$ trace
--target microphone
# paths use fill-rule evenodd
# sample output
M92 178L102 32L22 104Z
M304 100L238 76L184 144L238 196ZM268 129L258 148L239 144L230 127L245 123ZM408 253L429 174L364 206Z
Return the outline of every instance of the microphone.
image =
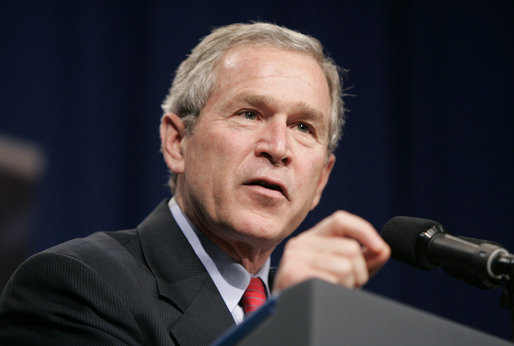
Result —
M448 234L442 225L435 221L425 219L402 216L398 216L389 220L385 225L381 234L383 238L391 248L391 256L397 260L423 270L430 270L441 266L448 274L481 288L493 288L503 280L509 280L514 272L514 257L507 250L497 243L472 238L456 237Z

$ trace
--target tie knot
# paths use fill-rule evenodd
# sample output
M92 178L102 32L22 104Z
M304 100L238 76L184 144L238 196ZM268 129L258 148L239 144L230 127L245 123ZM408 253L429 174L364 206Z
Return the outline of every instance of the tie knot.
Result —
M252 277L247 289L244 293L241 302L242 302L242 306L246 316L250 313L256 310L266 302L266 291L263 283L261 279L257 277Z

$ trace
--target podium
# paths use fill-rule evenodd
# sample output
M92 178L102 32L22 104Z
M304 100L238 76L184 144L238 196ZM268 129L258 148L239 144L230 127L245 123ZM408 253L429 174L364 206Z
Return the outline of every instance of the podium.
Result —
M244 346L267 345L321 345L325 346L334 345L450 345L508 345L513 346L509 342L473 329L362 290L351 290L319 280L310 280L293 287L281 293L248 318L240 325L230 331L215 344L219 346L238 345Z

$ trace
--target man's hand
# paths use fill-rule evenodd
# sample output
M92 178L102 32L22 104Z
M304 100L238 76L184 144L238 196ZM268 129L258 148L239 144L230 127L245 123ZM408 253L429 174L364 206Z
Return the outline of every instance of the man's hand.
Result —
M311 229L291 239L286 243L277 275L275 279L273 291L280 291L298 283L312 278L316 278L351 288L360 287L366 283L371 275L375 274L385 263L390 255L390 249L370 223L355 215L344 211L338 211L323 220Z

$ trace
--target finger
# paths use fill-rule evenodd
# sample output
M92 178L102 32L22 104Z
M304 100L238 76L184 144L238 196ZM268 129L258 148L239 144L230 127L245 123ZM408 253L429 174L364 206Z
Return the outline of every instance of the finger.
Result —
M310 279L315 278L327 281L334 284L341 285L350 288L355 288L356 281L351 262L349 259L327 256L320 255L311 257L307 255L302 257L303 265L293 265L290 261L289 265L282 263L276 278L276 283L284 288L286 282L288 286ZM296 264L299 262L295 260Z
M391 253L390 246L385 246L382 252L376 253L371 253L365 249L364 252L364 257L366 261L369 273L370 276L374 275L386 262L389 258Z
M329 237L331 238L315 235L301 236L291 239L286 248L286 253L290 259L294 258L295 263L306 263L310 270L330 273L336 276L338 283L342 284L348 287L362 286L367 282L369 278L367 265L360 244L356 241L352 239Z
M311 231L321 235L332 236L339 236L348 237L356 240L373 253L381 253L387 245L370 223L358 216L345 211L337 211L323 220L311 229Z
M360 256L353 257L353 264L355 276L355 283L356 287L361 287L365 284L366 284L369 279L369 271L368 266L362 252L358 255Z
M337 256L346 258L352 261L354 270L355 282L359 287L365 284L369 280L368 268L361 245L355 240L346 238L334 237L328 237L304 233L298 237L299 239L293 240L293 247L295 240L301 240L306 248L298 249L301 253L306 254L316 252L312 256L322 254L329 255L334 257ZM322 270L322 266L326 264L322 262L316 267ZM311 258L305 260L313 260ZM332 270L337 272L337 269Z
M292 238L289 242L289 247L296 248L300 251L310 251L324 253L333 253L334 255L338 255L351 257L352 256L363 255L363 249L360 243L356 240L349 238L333 236L333 237L322 236L311 232L305 232L296 237Z
M352 258L328 255L318 255L310 260L310 269L314 272L326 273L335 277L338 284L351 288L360 287L366 283L368 279L368 271L364 260L362 256L352 257Z
M273 288L274 293L279 292L299 283L311 279L320 279L335 284L339 284L339 278L335 275L327 271L314 270L309 262L305 261L305 255L291 254L286 257L288 258L283 257L280 264L279 269L275 278Z

